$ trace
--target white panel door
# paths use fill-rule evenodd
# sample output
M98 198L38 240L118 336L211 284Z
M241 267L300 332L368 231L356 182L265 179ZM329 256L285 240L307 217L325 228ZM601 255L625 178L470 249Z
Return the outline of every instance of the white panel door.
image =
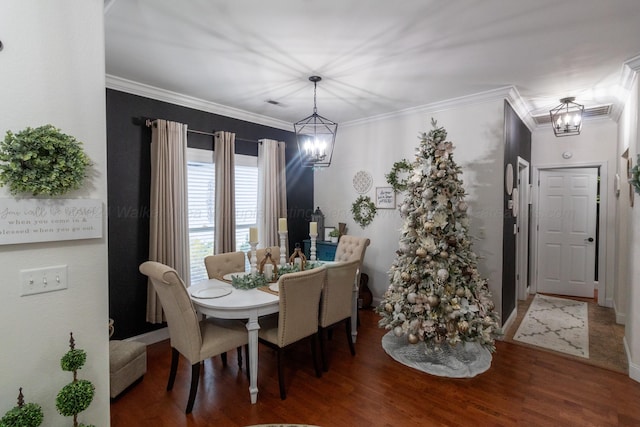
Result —
M538 223L539 227L538 238L538 276L537 291L547 293L594 298L595 280L595 253L597 198L597 183L598 173L596 168L540 170Z

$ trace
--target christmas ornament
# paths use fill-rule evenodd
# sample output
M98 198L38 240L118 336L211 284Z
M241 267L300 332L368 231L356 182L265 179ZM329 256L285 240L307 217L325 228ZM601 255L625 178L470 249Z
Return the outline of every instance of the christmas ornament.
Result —
M418 336L415 336L417 335L411 333L411 334L408 335L408 339L409 343L413 344L417 344L419 340Z

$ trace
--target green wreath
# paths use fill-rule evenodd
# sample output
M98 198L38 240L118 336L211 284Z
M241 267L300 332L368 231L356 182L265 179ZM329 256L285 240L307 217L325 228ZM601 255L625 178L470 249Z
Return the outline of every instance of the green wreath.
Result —
M630 171L631 176L629 180L629 182L633 187L638 194L640 194L640 155L639 153L636 164Z
M389 185L391 185L395 192L399 192L403 191L407 189L408 178L399 181L398 177L398 173L403 172L410 172L412 168L411 164L405 159L394 163L390 173L386 174L385 177Z
M351 211L353 215L355 222L359 224L363 228L369 225L373 220L376 214L376 209L375 205L368 196L359 196L357 200L352 204Z
M91 161L82 149L82 144L73 137L62 133L52 125L45 125L34 129L29 127L15 134L8 130L0 146L0 179L0 186L8 185L11 194L30 193L35 196L40 195L57 196L80 188L85 177L86 168L91 165Z

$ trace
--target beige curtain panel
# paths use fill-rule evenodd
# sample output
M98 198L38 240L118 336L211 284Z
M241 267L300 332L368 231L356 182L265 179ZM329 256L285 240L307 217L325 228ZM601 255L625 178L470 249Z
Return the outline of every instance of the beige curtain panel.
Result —
M157 119L152 127L151 158L150 232L149 245L149 259L170 266L176 270L186 283L190 284L189 271L189 253L186 152L187 142L187 125L180 123ZM160 323L164 321L162 307L152 284L148 281L147 292L147 307L146 320L151 323Z
M285 142L267 139L261 139L258 149L258 223L260 247L279 246L278 219L287 217L286 185Z
M235 230L236 226L235 215L235 133L219 131L215 133L215 145L214 149L215 171L215 198L216 202L215 211L215 244L214 253L219 254L235 251Z

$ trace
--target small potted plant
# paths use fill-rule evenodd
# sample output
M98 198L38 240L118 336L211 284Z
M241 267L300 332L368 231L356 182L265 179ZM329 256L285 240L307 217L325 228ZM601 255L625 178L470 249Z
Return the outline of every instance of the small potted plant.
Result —
M339 239L340 235L340 233L338 229L335 229L329 232L330 241L333 243L337 243Z

